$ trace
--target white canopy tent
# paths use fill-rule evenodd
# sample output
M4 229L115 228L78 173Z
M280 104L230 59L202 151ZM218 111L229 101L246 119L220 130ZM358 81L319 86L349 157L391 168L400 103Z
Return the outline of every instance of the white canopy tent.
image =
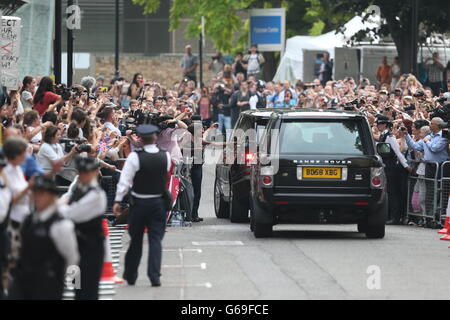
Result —
M368 21L364 22L362 21L362 17L356 16L344 25L344 33L340 33L336 34L336 30L319 36L296 36L288 39L287 42L285 51L273 81L283 81L287 80L294 82L300 79L304 81L304 51L307 50L328 51L332 60L334 57L334 48L346 46L349 39L359 31L368 28L374 28L378 26L378 23Z

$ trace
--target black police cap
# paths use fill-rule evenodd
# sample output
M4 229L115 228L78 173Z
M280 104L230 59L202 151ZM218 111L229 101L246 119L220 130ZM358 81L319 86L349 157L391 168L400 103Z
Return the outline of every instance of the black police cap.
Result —
M136 133L139 135L144 136L153 134L159 132L160 129L156 126L148 124L149 125L142 125L138 127L137 126Z
M58 194L57 186L55 182L50 178L43 176L38 176L37 178L36 176L32 189L35 190L41 190L56 194Z
M257 88L260 89L265 88L265 84L266 85L264 81L262 80L258 80L257 84Z
M99 162L96 158L90 157L85 157L77 156L75 159L75 165L77 170L81 172L92 171L97 170L99 167Z
M3 152L0 152L0 167L5 167L7 165L7 161L5 156Z

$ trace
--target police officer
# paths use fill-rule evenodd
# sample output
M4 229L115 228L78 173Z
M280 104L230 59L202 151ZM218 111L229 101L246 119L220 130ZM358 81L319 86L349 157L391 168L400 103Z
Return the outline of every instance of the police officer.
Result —
M166 224L166 215L169 204L168 195L166 191L168 175L171 165L170 154L156 147L158 127L151 125L142 125L137 128L137 133L140 137L144 149L131 153L125 162L117 189L113 210L116 215L120 215L120 204L132 185L131 194L129 222L129 232L131 240L125 259L125 268L123 278L127 280L129 285L134 285L138 276L138 267L141 260L144 228L148 227L149 251L147 274L153 286L160 286L160 274L162 254L162 241L164 236Z
M385 171L387 179L387 187L389 206L389 214L390 220L386 223L397 225L401 224L402 215L401 210L401 170L406 170L410 172L413 170L409 167L405 156L401 153L399 145L396 138L391 132L393 125L392 121L387 116L379 116L376 122L378 130L381 134L379 140L381 142L390 144L391 148L390 154L386 156L382 156L383 162L385 165Z
M102 217L106 210L107 206L107 200L106 195L99 185L98 180L98 173L99 163L98 159L90 157L82 157L78 156L75 160L75 165L79 175L72 184L67 194L62 197L59 209L64 216L72 220L75 224L78 245L80 256L80 273L81 277L80 284L81 289L75 290L77 300L94 300L98 299L98 288L101 275L104 257L104 232L102 228Z
M250 108L253 109L257 109L266 108L266 97L264 93L265 85L264 81L260 80L257 83L252 85L250 89L252 89L250 91L251 97L249 102L250 104Z
M22 300L39 299L61 300L64 288L64 280L67 266L77 265L79 257L74 225L72 221L65 219L59 214L57 205L58 193L55 182L49 177L36 177L32 186L32 195L31 200L34 205L34 209L24 222L21 230L22 244L13 282L11 286L9 298Z
M9 209L12 198L12 195L10 191L6 186L6 178L2 174L3 169L7 164L4 154L0 152L0 300L4 298L4 294L3 281L2 276L7 264L7 257L9 250L9 243L7 233L6 231L9 218Z

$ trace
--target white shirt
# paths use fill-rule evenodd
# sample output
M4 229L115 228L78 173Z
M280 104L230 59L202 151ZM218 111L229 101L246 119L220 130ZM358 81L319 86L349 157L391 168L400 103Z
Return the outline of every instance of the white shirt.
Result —
M13 196L18 194L28 187L28 184L26 180L23 172L20 166L15 166L8 164L3 171L6 178L8 182L9 182L7 186ZM11 214L10 216L13 221L20 223L22 223L26 217L30 214L29 197L28 195L25 195L16 203L11 207Z
M255 74L260 72L260 69L259 54L249 54L248 57L248 73L251 74Z
M252 96L249 101L251 111L252 110L258 109L257 108L257 104L259 100L257 95L256 94Z
M136 173L140 170L140 166L138 154L136 152L132 152L127 159L124 165L117 188L115 200L117 202L121 202L131 187ZM144 151L150 153L159 153L159 148L155 145L144 145ZM160 195L142 195L132 192L132 195L138 198L145 199L160 197ZM171 159L170 154L166 151L167 159L167 170L169 173L171 166ZM148 182L151 183L151 181Z
M64 152L62 146L59 144L51 144L45 143L41 145L41 146L36 158L38 163L43 169L46 173L50 172L52 169L52 162L58 161L64 157Z
M59 211L62 216L71 220L76 224L87 222L104 214L107 208L107 198L105 193L99 186L97 181L95 180L88 185L84 185L80 187L86 189L93 188L79 200L74 202L71 205L67 204L78 184L78 177L71 185L68 192L58 201L59 207Z
M107 128L111 131L116 132L119 137L123 136L122 135L119 129L114 126L111 122L106 122L105 121L104 126Z
M397 158L403 167L406 168L408 167L408 164L406 159L404 155L401 153L399 145L395 137L396 136L391 135L387 137L385 142L390 144L391 147L395 154L396 154ZM386 130L382 133L384 134L388 133L388 130Z
M0 223L3 223L7 215L12 198L12 194L9 188L5 186L4 188L0 188ZM4 184L1 178L1 177L0 178L0 183Z
M33 107L33 105L27 100L32 99L33 99L33 97L32 93L26 90L24 90L21 95L21 102L22 104L24 109L32 109Z
M51 225L50 230L50 237L53 241L57 250L64 258L66 262L66 266L78 265L79 257L78 246L75 231L74 223L67 219L63 219ZM57 209L57 205L53 205L41 212L37 212L33 213L33 221L37 222L38 221L44 222L51 218Z
M42 140L42 131L40 131L30 139L30 142L33 144L40 144ZM27 126L27 131L31 133L31 132L35 130L35 127L30 127L32 126L28 127Z

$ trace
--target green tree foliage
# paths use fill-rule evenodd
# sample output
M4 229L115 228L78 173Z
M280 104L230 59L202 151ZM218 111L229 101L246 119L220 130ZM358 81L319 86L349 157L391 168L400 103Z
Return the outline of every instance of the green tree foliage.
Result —
M339 2L334 0L306 0L304 1L307 5L307 9L302 21L312 25L309 30L309 34L313 36L317 36L331 31L336 29L343 21L348 21L355 15L351 12L342 12L335 10L339 7Z
M193 20L187 25L186 36L191 37L198 36L201 31L201 25L202 17L205 17L205 32L208 39L212 40L216 48L224 52L231 52L236 45L235 36L244 33L245 29L245 25L242 21L242 19L238 14L240 10L248 8L254 0L213 0L174 0L170 12L170 29L174 30L179 27L182 18L188 17ZM133 0L133 3L143 5L145 13L155 13L159 7L160 0Z
M333 17L350 13L355 14L363 14L370 5L375 5L379 6L382 16L385 20L387 24L382 25L378 33L379 36L384 36L391 35L397 49L400 59L401 68L403 72L409 72L412 61L412 57L411 53L413 49L412 42L412 0L397 1L387 0L335 0L334 11ZM450 31L450 24L448 24L448 13L450 9L450 1L444 0L428 0L426 1L419 1L419 20L421 31L427 36L434 32L442 33ZM367 32L376 30L366 29L354 36L354 40L360 40L367 36ZM339 24L343 25L348 19L342 19ZM369 12L365 18L371 15ZM323 3L328 1L317 1Z

